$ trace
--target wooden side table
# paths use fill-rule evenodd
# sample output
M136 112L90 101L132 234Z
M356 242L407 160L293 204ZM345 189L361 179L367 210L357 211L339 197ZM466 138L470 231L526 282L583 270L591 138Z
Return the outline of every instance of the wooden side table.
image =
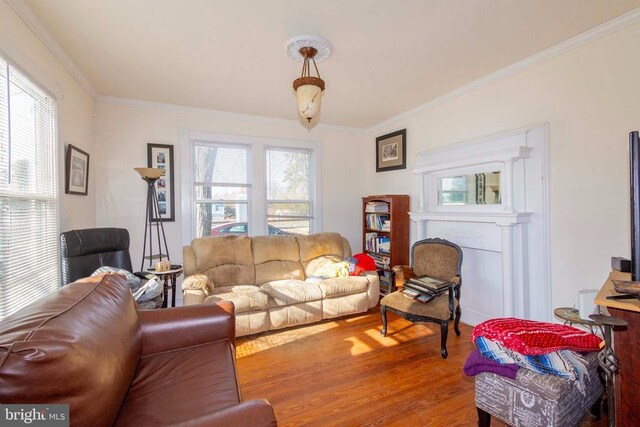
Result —
M183 273L183 269L182 265L171 265L171 269L166 271L158 272L154 268L150 268L144 271L153 274L159 277L159 279L163 281L164 297L162 308L168 307L168 292L171 288L171 296L172 298L171 307L175 307L176 299L176 282L178 277Z

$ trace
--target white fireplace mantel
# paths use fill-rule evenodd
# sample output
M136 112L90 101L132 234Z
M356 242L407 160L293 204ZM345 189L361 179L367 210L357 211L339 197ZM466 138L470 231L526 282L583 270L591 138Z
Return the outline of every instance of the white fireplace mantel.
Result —
M529 222L532 213L510 212L475 212L471 211L457 212L431 212L424 211L420 212L409 212L411 221L426 221L430 220L443 221L466 222L493 223L499 226L511 226L522 223Z
M421 152L416 155L412 172L417 176L419 189L418 206L409 214L413 225L415 241L430 237L441 237L458 244L463 250L463 279L467 302L463 308L463 321L472 324L497 316L515 316L550 321L550 303L548 245L548 192L546 170L547 125L543 124L512 132L488 137L443 148ZM500 171L500 204L438 205L438 180L443 177L495 172Z

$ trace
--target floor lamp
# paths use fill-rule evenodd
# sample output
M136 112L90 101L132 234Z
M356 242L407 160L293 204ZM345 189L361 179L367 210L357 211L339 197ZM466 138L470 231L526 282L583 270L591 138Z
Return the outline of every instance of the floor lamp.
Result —
M145 226L145 232L143 244L143 254L141 264L141 270L145 270L144 265L146 259L150 260L148 268L153 267L153 260L157 260L162 261L164 257L169 261L169 253L158 201L155 183L165 173L165 169L153 168L134 168L140 175L143 180L147 182L147 196ZM154 253L154 246L153 229L154 223L156 227L157 241L157 246L158 250ZM147 246L149 251L147 256ZM163 242L164 244L164 253L163 250Z

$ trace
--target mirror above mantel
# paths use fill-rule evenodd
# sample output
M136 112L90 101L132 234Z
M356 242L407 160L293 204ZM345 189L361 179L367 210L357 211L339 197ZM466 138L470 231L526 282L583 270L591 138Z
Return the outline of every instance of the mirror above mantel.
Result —
M501 204L500 191L500 171L494 171L470 174L439 177L437 180L437 205L442 206L486 205L497 205Z
M523 211L522 195L524 190L515 188L522 181L517 179L514 185L514 175L522 175L523 160L527 158L531 148L523 145L515 145L496 150L473 150L468 148L461 153L459 146L449 150L439 150L423 157L421 162L413 168L413 173L420 177L419 212L512 212Z

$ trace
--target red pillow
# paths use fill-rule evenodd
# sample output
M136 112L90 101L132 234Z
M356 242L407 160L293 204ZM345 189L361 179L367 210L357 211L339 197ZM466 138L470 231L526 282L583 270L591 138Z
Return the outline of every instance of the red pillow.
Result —
M508 348L524 355L540 355L559 350L570 350L582 352L598 351L601 347L602 339L593 334L570 326L536 321L512 318L498 318L488 320L477 325L472 331L472 342L481 336L499 343Z
M360 253L352 256L358 261L354 271L349 275L358 276L363 272L366 271L376 271L377 269L374 259L364 253Z

